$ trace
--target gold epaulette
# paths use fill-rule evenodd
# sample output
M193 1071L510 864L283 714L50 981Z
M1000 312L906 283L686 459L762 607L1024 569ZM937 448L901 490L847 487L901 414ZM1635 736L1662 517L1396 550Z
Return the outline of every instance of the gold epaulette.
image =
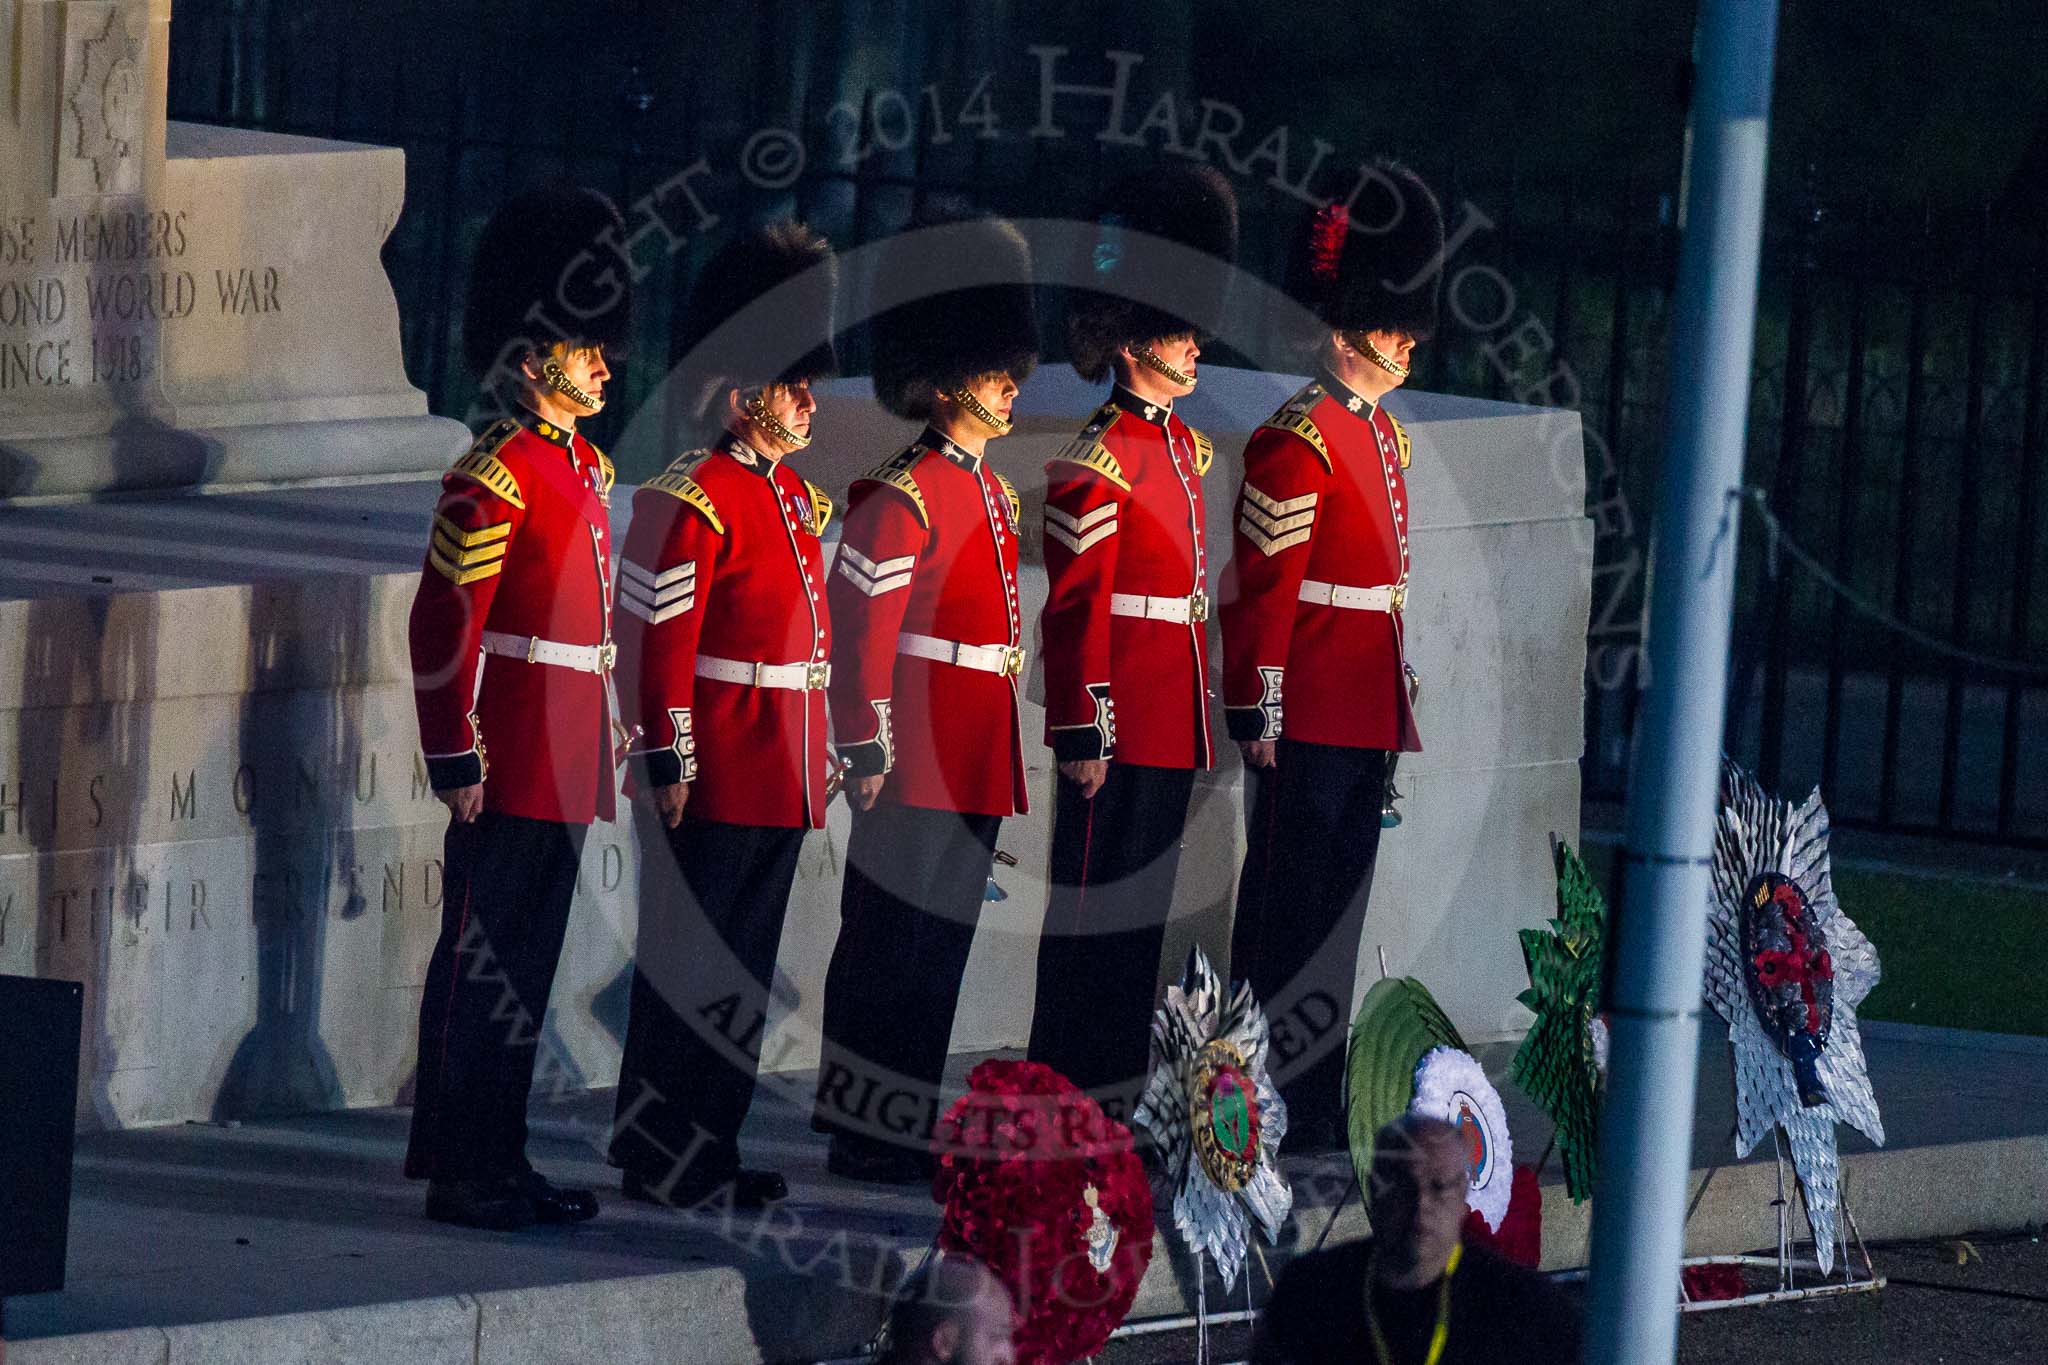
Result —
M1214 453L1213 442L1203 433L1191 426L1187 428L1195 449L1195 470L1198 475L1205 475L1213 463Z
M435 514L428 558L430 565L458 587L501 573L509 544L512 523L508 520L472 530L466 529L442 514Z
M812 529L815 534L822 536L832 517L834 510L834 504L831 498L815 484L805 479L805 486L809 494L812 511Z
M709 495L691 474L708 455L709 451L694 451L676 459L659 475L642 486L673 497L700 511L716 533L723 534L725 529Z
M905 494L913 504L922 526L930 528L929 512L924 496L911 471L922 457L923 449L917 446L911 446L869 472L860 481L876 482L892 487Z
M1410 467L1412 453L1411 439L1403 426L1390 411L1386 414L1393 427L1396 439L1399 467L1404 471Z
M1073 463L1099 474L1127 492L1131 486L1119 463L1102 442L1121 414L1121 410L1113 405L1105 405L1095 413L1090 422L1076 438L1060 449L1051 458L1052 462Z
M504 419L487 428L467 453L455 462L449 473L469 479L515 507L523 509L525 505L517 480L497 454L521 428L516 420Z
M1013 527L1021 524L1021 500L1013 484L999 472L991 471L1002 490L1007 502Z
M1262 425L1262 429L1272 429L1289 432L1311 445L1329 473L1334 470L1325 439L1307 414L1325 394L1320 384L1311 383L1293 397Z

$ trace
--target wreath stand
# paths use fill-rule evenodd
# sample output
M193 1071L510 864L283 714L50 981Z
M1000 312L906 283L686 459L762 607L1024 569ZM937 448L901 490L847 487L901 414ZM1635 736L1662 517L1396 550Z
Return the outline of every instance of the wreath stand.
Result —
M1725 1299L1692 1299L1680 1278L1678 1309L1683 1314L1873 1292L1886 1287L1887 1279L1876 1272L1849 1205L1846 1186L1837 1195L1841 1221L1837 1231L1837 1270L1823 1274L1816 1257L1796 1255L1791 1230L1791 1206L1787 1194L1786 1159L1777 1126L1772 1131L1778 1193L1771 1203L1777 1221L1776 1255L1708 1255L1682 1258L1680 1267L1727 1266L1776 1271L1776 1287ZM1578 1281L1588 1277L1587 1267L1551 1272L1553 1281ZM1705 1181L1688 1211L1688 1221L1705 1195ZM1799 1283L1801 1274L1812 1276L1812 1282Z
M1837 1249L1836 1272L1823 1273L1815 1256L1795 1256L1791 1227L1791 1206L1787 1196L1786 1159L1779 1126L1772 1129L1778 1195L1772 1201L1777 1227L1777 1247L1775 1256L1735 1255L1692 1257L1681 1260L1681 1266L1724 1265L1775 1270L1777 1287L1728 1299L1692 1300L1680 1284L1680 1312L1697 1312L1871 1292L1884 1288L1887 1280L1876 1272L1851 1210L1845 1181L1837 1195L1841 1218L1836 1231ZM1810 1283L1798 1283L1801 1273L1814 1277Z

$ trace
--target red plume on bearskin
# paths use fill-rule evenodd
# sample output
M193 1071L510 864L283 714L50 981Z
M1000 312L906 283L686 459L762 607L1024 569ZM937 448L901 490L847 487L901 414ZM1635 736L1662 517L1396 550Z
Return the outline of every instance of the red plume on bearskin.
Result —
M1414 171L1394 161L1375 161L1349 200L1316 210L1298 227L1288 271L1288 290L1327 327L1335 330L1404 332L1424 341L1434 332L1438 310L1445 239L1442 209L1435 195Z
M1349 231L1349 215L1344 206L1332 203L1317 211L1312 220L1307 247L1309 274L1327 287L1335 284L1346 236Z

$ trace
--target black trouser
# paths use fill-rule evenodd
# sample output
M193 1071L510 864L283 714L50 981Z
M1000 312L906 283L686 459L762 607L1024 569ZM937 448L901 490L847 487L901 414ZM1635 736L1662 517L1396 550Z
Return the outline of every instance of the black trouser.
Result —
M634 803L642 856L639 929L610 1160L657 1184L685 1165L691 1178L725 1179L738 1167L737 1135L753 1100L775 963L804 830L724 824L689 816L671 831L648 802Z
M902 1146L923 1151L939 1113L939 1095L962 978L984 900L1001 817L878 803L870 812L854 812L841 903L842 925L828 970L823 1001L824 1042L814 1124L856 1146Z
M1387 757L1383 750L1320 745L1281 738L1275 770L1248 769L1248 851L1240 883L1232 939L1231 976L1249 981L1271 1024L1270 1066L1289 1111L1290 1127L1304 1131L1342 1121L1344 1063L1357 961L1380 835Z
M1047 912L1039 946L1036 1001L1028 1054L1094 1094L1112 1116L1126 1120L1146 1082L1160 961L1194 777L1191 769L1132 766L1111 762L1106 782L1091 801L1074 782L1056 778Z
M416 1092L405 1170L409 1177L443 1180L504 1178L525 1172L526 1113L541 1032L570 914L587 826L504 815L487 809L472 823L451 822L446 835L442 928L429 962L420 1013Z

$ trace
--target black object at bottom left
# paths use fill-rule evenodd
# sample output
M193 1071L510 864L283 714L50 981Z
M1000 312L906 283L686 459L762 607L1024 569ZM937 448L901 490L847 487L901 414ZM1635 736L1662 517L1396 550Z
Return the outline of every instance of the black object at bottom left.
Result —
M81 1046L83 987L75 982L0 975L0 1126L8 1136L0 1145L0 1205L8 1210L8 1235L0 1238L0 1297L60 1290L64 1282L75 1131L75 1110Z

